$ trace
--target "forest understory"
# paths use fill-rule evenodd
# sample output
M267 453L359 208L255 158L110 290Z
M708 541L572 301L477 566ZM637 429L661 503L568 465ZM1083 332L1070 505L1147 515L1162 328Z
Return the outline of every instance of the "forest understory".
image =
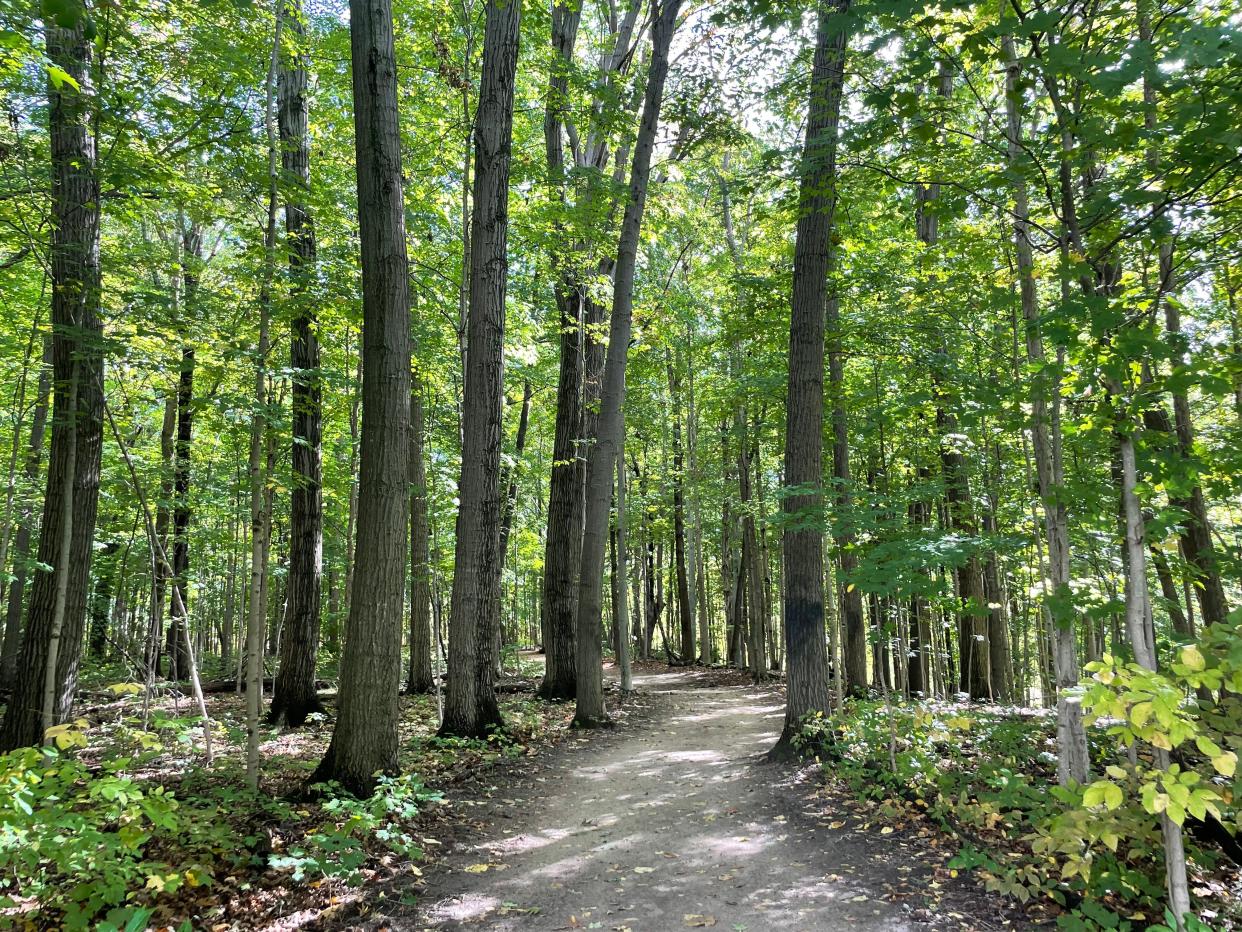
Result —
M0 0L0 927L107 932L473 926L506 929L1054 928L1068 932L1232 932L1242 915L1242 0Z

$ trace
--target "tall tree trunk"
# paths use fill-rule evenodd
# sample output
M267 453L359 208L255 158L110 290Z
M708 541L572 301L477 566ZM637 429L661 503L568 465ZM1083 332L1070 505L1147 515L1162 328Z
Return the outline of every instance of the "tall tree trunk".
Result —
M309 714L323 711L314 686L320 633L323 543L321 388L318 322L310 287L316 259L316 237L308 203L310 172L309 107L307 97L308 53L302 0L285 0L280 14L285 18L285 52L279 72L279 130L286 199L284 211L291 281L290 296L293 307L290 350L292 429L289 564L279 663L269 716L273 723L296 727L304 723Z
M176 401L176 439L174 448L172 582L182 596L181 601L170 600L170 620L165 648L169 661L168 677L175 682L187 677L190 673L186 631L190 619L181 612L187 608L188 594L189 545L191 458L195 400L193 392L196 356L194 347L187 342L182 351ZM202 234L198 224L192 221L182 232L181 248L182 280L183 284L181 305L183 337L188 338L196 310L199 270L202 260Z
M799 210L795 243L789 357L783 510L791 522L782 536L785 582L783 618L787 672L787 695L784 727L773 754L789 754L806 714L829 709L828 669L824 621L824 568L822 536L812 517L821 505L825 326L839 327L835 286L826 294L834 249L839 121L843 92L849 0L819 0L816 39L810 86L807 127L800 173ZM847 683L853 688L866 688L865 652L860 603L857 616L849 615L853 604L847 605L846 648ZM831 377L834 384L834 476L840 480L841 443L844 438L844 410L839 396L841 364L838 339L835 335Z
M930 628L931 612L926 595L917 591L910 599L909 636L907 671L907 685L909 694L929 694L931 683L929 658L933 650L933 640ZM909 524L921 535L929 520L929 506L920 493L920 497L910 502L908 510ZM923 485L930 477L930 469L921 465L918 470L918 482ZM920 578L926 578L930 588L930 578L925 570L920 572Z
M523 393L515 442L512 464L503 468L500 486L504 496L499 534L499 565L503 567L506 561L513 519L516 507L520 465L527 441L532 394L532 383L527 377L523 383ZM493 640L493 664L499 671L504 638L504 625L498 623ZM517 619L515 613L513 630L516 638L517 629ZM516 593L518 582L515 574L514 585Z
M268 356L270 349L270 326L272 295L275 274L276 222L278 195L278 146L276 106L279 58L284 18L280 13L284 0L275 0L275 27L266 85L264 114L268 162L267 213L263 239L265 258L262 285L259 296L260 319L254 366L254 405L251 416L247 471L250 520L250 573L247 616L244 631L244 655L247 734L246 775L248 788L258 791L260 762L259 731L263 676L263 640L266 603L268 551L271 529L271 513L264 462L264 443L269 434L266 417Z
M350 0L350 18L363 296L363 386L356 561L341 669L337 719L331 742L310 783L335 780L362 797L370 794L378 773L396 771L408 501L410 362L409 289L391 0Z
M22 612L31 555L30 550L34 507L32 500L26 499L22 506L14 543L14 578L8 590L3 642L0 652L0 688L10 688L14 682L22 635ZM51 388L52 353L53 343L50 335L43 340L43 361L40 369L36 402L31 422L27 454L24 467L24 477L31 487L37 482L41 466Z
M441 734L481 738L502 722L494 691L492 644L499 622L501 588L500 535L501 502L500 459L503 394L503 341L507 268L508 196L516 67L519 47L520 0L488 0L475 142L475 178L470 267L470 287L463 413L463 441L454 573L450 610L448 680Z
M620 687L623 694L633 691L630 650L631 641L629 615L628 570L625 499L626 487L624 453L623 448L616 461L616 513L615 536L616 557L613 578L617 640L616 654L620 675Z
M1060 416L1060 379L1050 375L1039 325L1040 320L1028 215L1028 198L1024 172L1020 79L1021 66L1011 37L1002 37L1006 68L1007 154L1013 186L1014 210L1013 240L1017 261L1027 357L1037 373L1031 384L1031 436L1040 498L1043 504L1048 553L1049 597L1043 601L1051 629L1051 651L1056 693L1058 758L1058 781L1062 785L1087 782L1089 758L1080 700L1067 692L1077 687L1079 671L1071 595L1068 513L1063 493L1064 484Z
M424 409L421 380L414 377L410 403L410 486L411 601L410 630L410 663L406 687L410 694L432 692L435 687L432 669L430 557L429 553L430 537L428 486L424 449Z
M989 551L982 562L983 586L988 615L989 671L990 696L996 702L1008 702L1012 697L1012 656L1009 632L1010 624L1007 606L1007 596L1002 586L997 554L993 551ZM984 533L996 533L995 517L984 514Z
M558 258L561 265L555 290L560 337L560 357L544 564L544 631L545 673L538 692L543 699L572 699L575 691L574 601L577 572L575 518L580 489L575 444L581 421L580 397L582 374L580 334L582 307L581 295L574 282L572 265ZM564 116L569 106L568 83L581 16L581 3L560 1L553 3L551 42L554 55L545 102L544 133L549 176L560 204L567 204L564 141Z
M1194 451L1195 435L1187 389L1179 386L1171 391L1175 438L1180 467L1190 473L1189 491L1179 495L1170 495L1170 504L1187 514L1182 523L1179 542L1182 555L1191 573L1203 623L1209 625L1224 622L1230 612L1223 585L1210 521L1199 475L1199 465ZM1170 299L1176 287L1172 239L1166 234L1160 237L1158 248L1158 279L1154 310L1163 308L1166 332L1175 370L1188 367L1187 340L1181 329L1181 303ZM1143 74L1144 121L1151 138L1146 157L1148 171L1156 177L1161 169L1160 136L1158 132L1158 105L1155 75L1157 58L1153 49ZM1139 39L1150 48L1155 42L1149 2L1139 2Z
M692 327L687 327L687 370L688 380L687 437L692 535L690 542L691 575L690 580L690 603L698 618L699 664L710 665L712 661L712 651L708 593L706 582L706 560L704 555L701 511L699 498L698 425L694 373L695 360L693 355L694 331Z
M680 630L680 640L679 651L684 662L693 663L695 656L695 620L690 595L689 577L687 567L684 480L684 456L682 446L680 379L673 360L669 354L666 364L672 414L672 470L674 529L674 555L676 571L676 590Z
M746 611L750 621L750 626L747 652L751 674L757 682L767 679L765 632L765 615L763 593L764 583L752 499L751 478L752 442L746 433L746 413L743 407L738 414L738 435L739 451L737 464L739 485L739 498L742 511L742 540L741 551L742 573L745 580Z
M92 75L93 40L85 34L91 4L83 2L80 20L71 28L46 24L47 59L73 80L48 82L52 201L51 265L54 391L52 436L37 561L61 571L34 576L16 677L0 734L0 753L41 742L43 734L42 702L54 634L58 637L57 660L51 676L54 697L51 718L55 724L68 716L76 681L85 615L99 487L102 432L103 356L99 266L99 187L96 171L96 147L91 118L95 103ZM56 627L58 575L64 580L61 624ZM68 563L60 558L60 541L69 532ZM66 516L66 493L72 493L72 515Z
M936 426L940 440L940 455L949 525L972 549L962 564L955 568L960 607L958 620L959 674L959 689L976 699L991 699L988 613L981 562L973 549L973 543L978 536L966 459L957 445L958 427L944 383L948 374L943 364L936 362L933 366L932 379L936 403ZM938 243L938 218L936 206L940 191L939 184L919 185L916 191L918 240L930 249ZM952 93L951 73L946 63L941 63L936 91L941 98L948 98ZM947 359L949 348L946 342L940 348L941 356Z
M618 245L613 302L598 419L587 458L585 516L577 605L576 650L577 704L574 721L583 727L598 724L607 719L603 696L600 634L604 554L616 456L623 446L622 415L627 357L632 323L633 293L640 231L645 205L658 121L668 69L670 46L682 0L652 0L652 52L639 129L635 142L629 188Z

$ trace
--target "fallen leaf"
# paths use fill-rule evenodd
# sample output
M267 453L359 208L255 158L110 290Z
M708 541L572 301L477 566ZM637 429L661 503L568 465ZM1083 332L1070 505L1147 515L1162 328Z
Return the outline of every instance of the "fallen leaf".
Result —
M685 925L689 927L711 927L716 925L717 921L715 917L711 915L693 914L685 914L683 918Z

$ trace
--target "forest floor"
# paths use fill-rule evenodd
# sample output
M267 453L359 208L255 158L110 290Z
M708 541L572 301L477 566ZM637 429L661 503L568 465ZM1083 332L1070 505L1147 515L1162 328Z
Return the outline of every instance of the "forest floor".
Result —
M777 689L747 686L734 675L650 665L634 678L646 708L621 728L571 739L514 767L488 771L452 793L458 826L442 859L424 866L420 880L391 880L383 898L365 897L367 914L329 928L379 930L472 928L495 930L603 929L618 932L713 927L741 932L785 929L814 930L1001 929L1022 927L1021 916L945 865L957 845L929 825L888 825L862 803L824 786L814 765L780 765L764 761L783 723L783 699Z

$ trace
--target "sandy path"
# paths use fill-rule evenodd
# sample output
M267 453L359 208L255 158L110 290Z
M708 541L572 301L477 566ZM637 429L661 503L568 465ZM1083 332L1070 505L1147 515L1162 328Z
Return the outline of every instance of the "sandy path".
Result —
M665 694L665 708L653 721L556 750L467 814L485 825L480 838L462 845L429 873L418 917L393 923L392 928L464 928L502 930L603 929L637 932L705 927L741 932L784 929L831 930L900 930L916 928L902 907L881 899L885 881L910 882L917 867L876 856L884 841L828 829L805 801L807 787L796 785L796 770L760 761L779 733L783 706L771 692L743 687L695 688L696 673L674 672L637 678L638 689Z

